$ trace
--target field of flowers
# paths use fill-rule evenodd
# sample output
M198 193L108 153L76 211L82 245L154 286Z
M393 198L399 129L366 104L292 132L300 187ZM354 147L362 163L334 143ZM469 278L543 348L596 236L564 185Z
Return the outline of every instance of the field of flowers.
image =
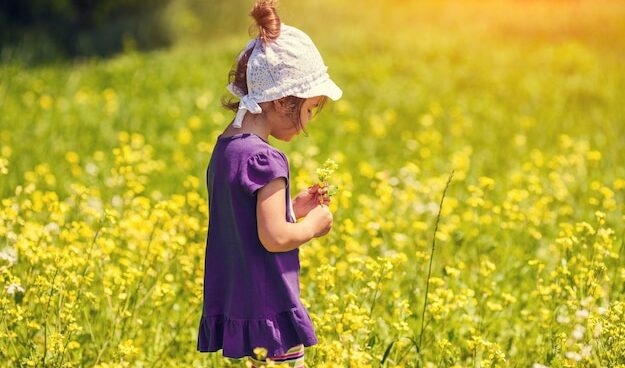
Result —
M313 320L320 343L305 350L308 367L625 367L625 29L625 3L597 1L425 2L395 0L355 2L351 1L282 1L283 21L309 33L319 48L333 78L344 90L344 99L330 105L307 127L310 137L298 136L290 143L270 141L289 156L294 194L317 181L316 170L329 157L340 165L329 181L340 189L331 202L335 222L329 234L300 247L302 299ZM196 352L197 331L201 310L207 210L205 172L214 142L233 116L219 105L230 66L248 38L244 29L239 34L203 43L182 43L169 50L148 53L128 52L112 59L30 67L15 63L0 64L0 367L222 367L221 355ZM453 169L453 175L436 222L442 195Z

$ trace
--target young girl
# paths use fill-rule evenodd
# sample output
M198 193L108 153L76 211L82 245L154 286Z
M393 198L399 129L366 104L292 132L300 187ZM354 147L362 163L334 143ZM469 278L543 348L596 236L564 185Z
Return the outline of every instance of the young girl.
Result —
M284 153L269 144L268 136L287 142L301 132L327 99L338 100L343 92L329 77L321 55L309 37L300 30L280 22L273 3L266 1L257 1L250 15L255 19L259 33L240 54L230 76L228 90L241 100L236 103L223 101L224 106L236 110L236 115L229 127L218 137L207 169L209 220L206 250L203 310L199 326L197 350L201 352L214 352L223 349L223 357L251 361L253 367L265 362L254 359L254 349L261 346L267 350L266 358L295 367L304 367L304 347L318 343L308 311L300 301L299 274L299 247L313 238L325 235L331 229L332 219L325 190L316 184L299 194L291 204L289 162Z

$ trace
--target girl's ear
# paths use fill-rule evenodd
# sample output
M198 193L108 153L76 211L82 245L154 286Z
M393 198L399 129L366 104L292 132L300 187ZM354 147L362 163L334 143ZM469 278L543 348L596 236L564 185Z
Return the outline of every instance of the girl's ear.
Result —
M285 114L288 112L288 108L286 98L279 98L281 99L273 100L272 103L273 107L275 111L281 114Z

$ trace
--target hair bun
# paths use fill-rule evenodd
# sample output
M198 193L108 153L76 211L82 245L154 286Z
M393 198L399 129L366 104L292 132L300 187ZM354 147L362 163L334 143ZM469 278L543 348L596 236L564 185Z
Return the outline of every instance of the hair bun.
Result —
M263 43L267 43L276 39L277 39L280 34L280 26L281 22L276 10L278 4L278 0L257 0L250 14L255 20L259 32L259 36Z

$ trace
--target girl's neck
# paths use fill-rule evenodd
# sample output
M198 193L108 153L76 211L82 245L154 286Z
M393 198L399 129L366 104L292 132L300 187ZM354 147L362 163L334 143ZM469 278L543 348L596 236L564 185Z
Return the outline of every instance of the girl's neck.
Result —
M246 114L245 118L244 118L240 128L234 128L231 121L227 128L221 135L230 136L238 134L251 133L259 136L268 142L268 137L270 133L270 130L266 128L264 124L259 121L250 121L253 119L248 119L250 114Z

